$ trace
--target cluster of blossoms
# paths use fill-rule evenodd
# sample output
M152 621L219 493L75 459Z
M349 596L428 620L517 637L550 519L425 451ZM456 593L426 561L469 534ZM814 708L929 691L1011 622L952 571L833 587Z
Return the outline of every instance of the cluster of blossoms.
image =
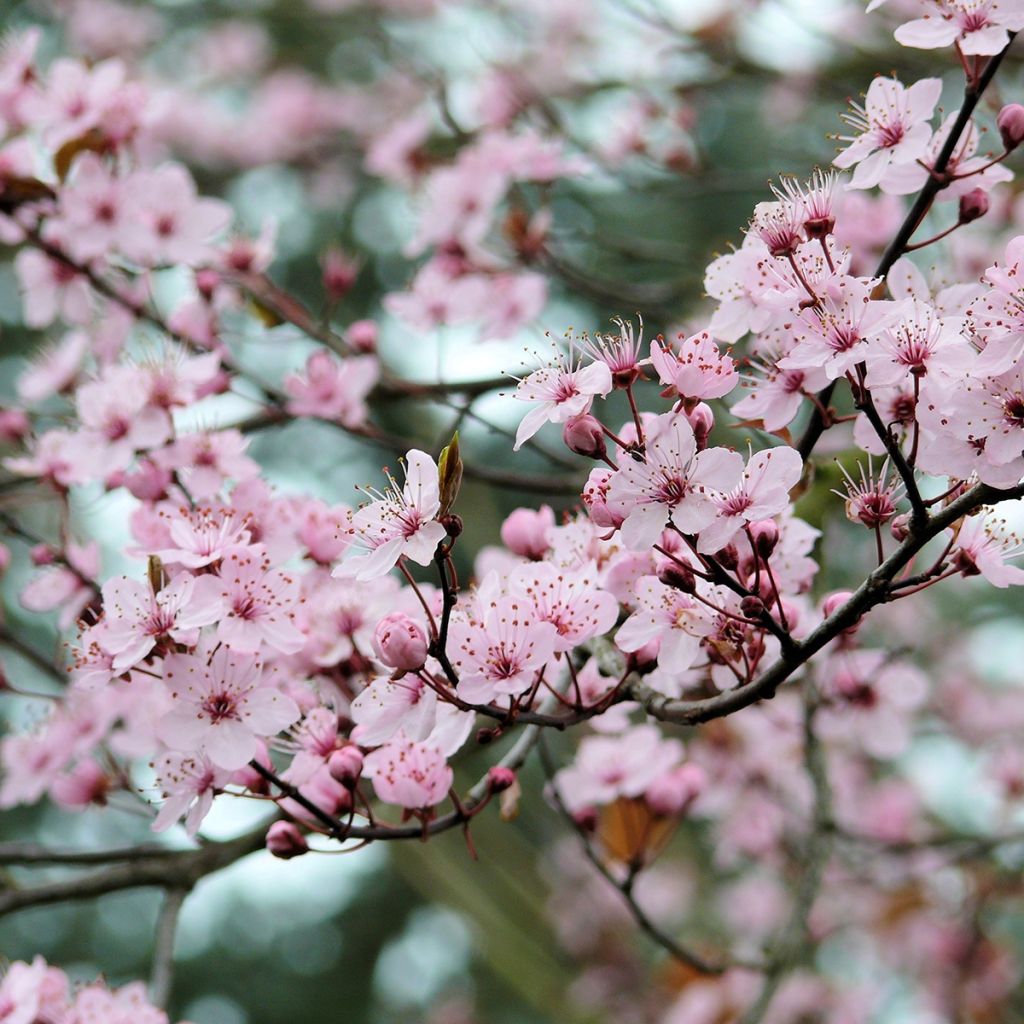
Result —
M63 971L46 963L42 957L37 957L30 963L19 961L11 963L0 980L0 1019L13 1024L161 1024L168 1024L168 1015L149 1002L144 985L136 982L115 990L100 982L74 988Z
M556 888L611 890L552 910L569 942L593 935L588 960L611 957L623 907L697 976L658 1021L876 1021L896 970L914 981L918 1003L935 1020L959 999L946 980L972 945L964 988L972 1020L1008 1003L1023 971L1012 946L949 910L941 816L898 766L924 720L979 753L999 835L1008 833L1024 791L1024 764L1012 738L1024 719L1020 698L993 695L955 658L931 671L923 653L944 624L916 595L955 577L1002 589L1023 583L1024 436L1024 233L989 238L1000 258L960 252L963 230L997 209L1010 155L1024 140L1024 105L1006 104L994 122L1001 149L985 153L974 109L940 118L941 79L876 78L851 114L834 169L782 180L755 210L741 244L707 267L704 319L666 338L620 320L614 332L570 337L547 364L522 376L502 410L522 413L513 447L550 456L539 436L554 424L575 472L567 508L518 508L502 521L499 544L467 553L463 474L495 479L452 439L441 451L388 434L377 399L435 399L469 416L473 398L501 385L405 381L380 356L376 320L332 321L361 268L337 250L322 259L323 317L270 280L276 233L244 234L225 200L204 197L176 151L206 165L309 158L336 131L359 137L365 172L415 196L417 226L404 254L425 260L383 306L417 331L470 323L481 341L509 337L546 307L554 214L546 193L630 152L629 137L655 116L647 104L632 113L620 144L583 154L519 115L572 82L503 69L468 130L444 106L455 152L431 150L435 123L399 82L372 103L273 75L253 102L282 133L238 136L229 155L223 119L199 118L209 133L188 132L166 97L128 70L81 14L69 24L93 60L37 60L38 32L12 38L0 56L0 237L12 248L26 325L54 336L21 370L0 420L10 481L59 510L55 540L0 512L31 567L17 594L25 612L55 613L68 653L51 667L55 692L38 694L8 673L2 688L45 709L0 740L0 808L51 800L65 810L146 804L153 829L199 837L214 806L242 798L268 807L251 845L283 859L463 829L494 802L509 819L527 788L518 773L540 743L548 799L578 840L550 857ZM394 448L402 466L351 506L272 486L250 446L251 433L304 419ZM70 990L64 975L40 961L14 964L0 983L0 1021L16 1024L166 1022L137 987ZM942 0L895 32L905 46L955 47L974 102L1024 16L1017 3ZM702 952L676 945L643 907L673 885L699 887L705 871L716 928L685 922ZM856 927L874 946L858 958L871 981L791 967L793 937L820 946ZM259 318L303 334L275 381L253 373L243 340ZM81 502L103 497L129 510L115 571L75 518ZM674 874L662 856L680 829L706 837L707 867ZM833 547L861 534L866 542L843 568L863 580L834 590L822 566ZM813 505L822 436L843 459L824 498L839 526ZM543 22L544 53L587 33L569 14ZM682 114L660 152L667 167L692 157ZM463 755L500 748L477 784L464 789ZM558 766L543 744L546 730L580 737ZM142 14L123 29L126 52L157 30ZM259 67L259 40L236 41L241 68ZM908 254L941 242L932 278ZM911 241L932 208L942 223L933 237ZM45 662L6 625L0 641ZM898 196L925 204L908 218ZM791 885L795 862L810 881Z

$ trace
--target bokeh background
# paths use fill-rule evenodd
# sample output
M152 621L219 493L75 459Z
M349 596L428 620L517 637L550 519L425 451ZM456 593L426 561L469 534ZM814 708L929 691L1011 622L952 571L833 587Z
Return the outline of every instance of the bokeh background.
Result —
M366 316L379 322L384 362L405 375L472 375L521 368L526 350L545 348L544 330L604 329L612 316L642 316L650 335L701 323L703 267L739 233L779 171L805 175L833 154L838 112L879 72L897 66L903 76L946 73L953 103L957 71L922 51L895 50L883 19L867 22L853 0L452 0L358 3L351 0L173 0L147 3L72 0L2 4L3 30L42 26L44 53L121 57L163 89L181 126L167 148L193 167L204 190L228 199L254 235L272 224L278 235L272 277L314 306L322 295L318 257L333 245L360 256L361 274L334 317L341 325ZM197 1024L376 1024L384 1022L534 1024L631 1019L603 994L636 985L656 958L633 935L611 892L603 905L555 814L541 799L526 799L515 823L484 814L473 826L478 860L471 859L460 835L282 863L260 853L201 883L183 910L173 1011ZM504 67L527 70L544 98L536 110L594 161L594 170L542 197L525 189L519 200L527 211L548 200L553 212L551 298L541 320L509 341L480 344L470 327L418 333L384 311L381 297L404 286L415 266L403 254L417 215L407 193L366 173L358 137L344 121L350 94L400 92L402 80L434 81L454 124L472 124L473 103L489 73ZM78 905L31 909L0 921L0 954L17 959L40 953L86 979L103 971L114 983L147 975L159 894L141 890ZM251 451L278 489L352 502L354 484L375 479L389 454L356 443L324 425L299 423L254 435ZM147 821L127 814L67 813L45 808L0 816L3 838L33 838L59 846L119 845L148 837ZM984 601L946 598L945 615L987 624L976 643L978 663L1011 686L1024 655L1019 613L988 589ZM985 808L966 796L973 767L954 749L923 745L907 761L953 824L967 824ZM495 541L502 518L520 503L546 500L557 509L569 507L565 497L519 494L469 481L459 502L468 530L458 549L465 555ZM7 262L0 263L0 401L13 396L13 381L40 338L22 327L15 278ZM699 865L706 854L695 835L682 830L649 899L700 914ZM306 357L287 324L257 329L240 317L235 345L258 374L276 379ZM533 451L513 457L507 437L472 419L462 422L462 446L480 463L540 473L553 469ZM379 422L401 436L432 446L451 428L452 411L406 402L375 410ZM105 571L123 571L118 548L127 509L99 491L82 495L76 512L103 544ZM56 624L25 615L16 599L26 575L13 571L3 580L4 620L41 653L57 646ZM295 80L317 93L315 142L289 149L280 118L298 115L285 98ZM861 570L841 524L832 523L822 542L823 587L841 586ZM228 838L253 821L235 800L209 818L208 835ZM475 407L492 424L515 429L515 410L495 395ZM830 470L799 511L820 526ZM31 663L4 649L4 670L30 681L37 675ZM1021 70L1010 60L998 88L1015 96ZM168 302L182 284L171 276L157 282ZM560 17L573 27L562 44L550 42ZM604 977L583 968L603 948ZM483 770L471 757L460 768L468 782ZM33 527L43 535L50 526L40 504ZM535 768L522 781L536 793L543 782ZM671 972L656 968L658 982L672 987ZM437 155L452 144L438 133ZM645 144L630 144L632 124Z

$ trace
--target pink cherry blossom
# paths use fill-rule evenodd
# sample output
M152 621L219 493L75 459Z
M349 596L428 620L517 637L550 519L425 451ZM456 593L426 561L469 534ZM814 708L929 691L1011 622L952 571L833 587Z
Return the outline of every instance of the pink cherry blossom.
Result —
M678 673L688 668L696 661L700 648L701 640L711 629L708 610L694 598L662 583L656 576L643 576L636 584L634 592L636 609L618 630L614 641L620 649L629 653L636 652L653 641L660 641L659 662L672 672Z
M697 533L711 523L716 515L715 494L731 490L739 481L742 471L742 456L722 448L712 448L698 453L692 427L683 414L668 414L658 418L654 435L650 438L643 461L625 457L608 485L608 508L624 516L621 531L623 540L630 548L639 549L656 544L662 531L671 524L684 533Z
M254 757L260 749L258 738L274 736L292 724L300 716L296 703L272 685L263 684L261 664L250 656L239 655L221 646L208 658L203 655L171 655L163 661L162 676L174 702L172 711L160 722L160 739L174 750L205 754L216 767L230 770L239 768Z
M941 79L933 78L920 80L908 88L895 79L878 77L870 84L863 107L855 104L845 119L857 134L841 138L850 144L833 161L836 167L844 169L857 165L849 188L871 188L878 184L890 166L911 163L923 155L931 136L930 121L942 87Z
M208 576L194 577L187 573L181 573L156 594L149 584L123 576L108 580L102 587L102 599L106 625L100 639L103 649L113 657L113 670L120 672L132 667L147 657L159 642L169 640L191 646L197 641L200 628L214 623L225 614L226 608L218 581Z
M523 419L517 431L514 451L518 449L547 423L562 423L589 410L595 396L607 396L613 386L611 371L605 362L597 361L585 366L559 354L551 365L542 367L519 381L514 396L518 400L537 404Z
M770 518L782 512L788 506L790 490L799 482L804 470L803 460L797 451L786 446L779 446L753 454L749 460L738 486L715 500L719 512L714 521L700 532L699 551L712 553L726 546L747 523Z
M299 650L306 641L292 619L299 597L299 585L292 576L273 568L262 545L231 548L221 561L216 579L222 605L217 632L217 638L237 653L257 654L264 645L282 653L291 654Z
M453 781L453 773L442 750L426 742L416 742L399 733L394 739L369 754L364 760L364 773L372 782L378 797L386 802L411 809L420 809L435 806L445 799Z
M977 55L994 55L1005 49L1011 34L1024 29L1024 4L1017 0L924 0L922 5L926 12L922 17L899 26L895 32L895 38L901 45L926 49L944 48L956 43L964 54Z
M440 498L437 463L424 452L414 449L406 455L406 479L402 489L391 477L389 487L384 493L368 492L375 499L353 514L350 528L354 546L365 548L367 553L348 557L335 571L335 575L347 577L353 576L360 581L372 580L390 571L402 557L424 565L429 564L439 543L445 535L445 528L434 518L440 510Z
M321 350L311 355L307 361L304 375L293 375L286 379L285 388L291 396L287 409L294 415L316 417L336 421L349 428L359 428L366 422L368 412L365 402L366 396L377 382L380 370L378 361L370 355L343 360L336 359L331 353Z
M452 622L450 636L450 657L459 674L459 696L472 703L487 703L501 696L515 696L528 689L554 653L559 633L550 622L539 620L529 601L513 597L501 597L491 601L477 602L482 605L470 620Z
M212 805L215 793L227 785L231 773L217 767L204 756L170 752L160 756L154 766L157 773L157 783L163 798L163 804L152 826L155 831L165 831L184 816L186 830L190 836L195 836Z
M665 738L655 725L634 726L617 736L590 736L581 741L573 765L560 771L553 781L559 795L571 812L590 806L608 804L620 797L636 797L641 795L660 777L673 770L683 759L683 744L677 739Z
M677 347L666 346L663 341L655 340L651 346L651 362L661 381L672 394L689 399L705 399L720 398L732 391L739 379L734 360L722 354L708 331L703 331L690 337L680 339Z

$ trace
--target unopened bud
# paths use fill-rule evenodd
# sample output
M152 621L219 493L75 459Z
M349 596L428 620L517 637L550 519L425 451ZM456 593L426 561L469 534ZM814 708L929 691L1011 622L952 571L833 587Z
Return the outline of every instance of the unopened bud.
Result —
M327 763L329 773L333 779L349 789L354 788L362 771L364 758L362 753L355 745L348 745L333 752L330 756Z
M308 852L309 848L305 838L294 823L287 821L276 821L270 827L267 832L265 841L267 850L274 856L285 860L294 858Z
M764 602L758 596L750 595L742 599L740 603L740 609L742 614L747 618L756 619L760 617L766 610Z
M658 578L665 585L692 595L696 590L696 579L694 573L689 567L673 561L668 561L658 570Z
M977 188L961 196L959 203L959 223L964 224L970 223L984 216L989 211L989 196L983 189Z
M49 545L45 544L37 544L30 549L29 556L34 566L45 566L53 564L56 559L55 553Z
M30 429L30 424L27 415L20 410L12 409L0 409L0 441L7 442L16 442L26 436Z
M825 618L829 618L853 596L851 591L837 591L828 595L823 599L822 606L822 612Z
M408 672L420 670L426 662L428 650L428 642L423 629L414 619L404 613L398 612L387 616L380 620L374 632L373 645L376 655L383 664L400 672Z
M590 414L584 413L569 419L565 424L563 431L563 440L570 451L585 457L595 459L603 459L607 453L607 448L603 431L598 420Z
M739 555L737 549L732 543L714 553L715 560L724 568L731 571L737 569L739 562Z
M598 814L596 808L588 807L575 811L572 815L573 820L580 829L585 832L591 833L595 831L598 824Z
M555 524L554 512L549 506L545 505L536 510L520 508L511 513L502 524L500 532L501 539L507 548L515 554L533 560L540 560L550 548L548 533Z
M911 518L909 513L904 513L893 518L890 525L890 531L893 538L900 542L904 541L909 536Z
M516 775L515 771L507 767L497 765L491 767L488 772L488 780L491 793L499 793L511 787L516 782Z
M464 525L462 518L457 514L451 513L441 516L438 520L444 528L448 537L454 539L459 537L463 533Z
M997 124L1004 147L1007 151L1011 151L1018 147L1024 140L1024 105L1016 103L1004 105L997 117Z
M357 263L345 255L340 249L334 248L324 253L321 262L322 276L324 287L332 301L337 302L351 290L358 276L359 268Z
M377 350L378 332L377 324L372 320L364 319L351 323L345 333L346 340L355 351L365 354L375 354Z
M707 445L708 438L714 426L714 415L712 409L705 403L701 402L685 414L693 430L698 450L703 450Z
M754 549L762 559L768 559L774 551L779 539L779 530L777 525L773 520L765 519L751 523L749 529Z

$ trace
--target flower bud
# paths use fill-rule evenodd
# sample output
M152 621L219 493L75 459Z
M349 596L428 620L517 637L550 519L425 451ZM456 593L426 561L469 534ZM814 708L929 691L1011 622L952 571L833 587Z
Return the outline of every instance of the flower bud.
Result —
M777 525L771 518L752 522L749 527L754 549L761 558L767 560L773 552L779 540L779 530Z
M714 426L714 413L706 403L700 402L693 409L686 412L687 418L693 430L698 450L703 450L707 445L708 438Z
M573 812L572 817L577 826L584 832L591 833L596 830L598 823L598 813L595 807L586 807Z
M694 573L689 567L667 559L658 571L658 579L665 585L692 595L696 590L696 581Z
M656 779L648 788L645 794L645 800L652 811L657 815L664 817L676 817L685 813L703 790L706 783L706 775L699 765L687 763L680 766L673 771Z
M742 598L740 605L740 609L742 614L747 618L756 619L763 615L766 610L764 602L757 596L752 595Z
M393 613L380 620L374 632L373 644L376 655L383 664L400 672L417 671L424 666L428 651L428 642L422 627L414 620L404 613Z
M989 198L987 192L980 188L976 188L962 196L959 201L959 223L964 224L970 223L984 216L989 210Z
M491 793L498 793L508 789L516 782L516 774L514 770L500 765L495 765L490 768L488 772L488 780Z
M287 860L299 856L308 852L309 848L305 838L295 824L289 821L276 821L269 828L266 835L266 848L273 856Z
M739 555L737 549L734 544L730 544L715 553L715 560L724 568L731 571L736 569L739 564Z
M201 268L195 272L195 281L196 287L202 298L208 302L212 300L215 290L220 284L222 279L221 275L217 270L210 268Z
M462 518L457 514L451 513L441 516L438 520L444 528L448 537L454 539L459 537L462 533L464 529L464 524Z
M853 596L851 591L836 591L826 596L822 602L822 613L825 618L829 618Z
M506 518L501 527L500 533L502 541L509 550L518 555L533 560L540 560L549 549L548 530L555 525L554 513L550 507L545 505L538 510L523 508L517 509Z
M324 287L332 302L337 302L351 290L358 276L359 268L357 263L343 253L340 249L333 248L324 253L321 262L322 278Z
M570 451L585 457L595 459L602 459L606 456L607 448L603 431L598 420L590 414L584 413L567 420L563 430L563 440Z
M31 548L29 554L31 562L35 566L45 566L53 564L56 559L55 553L49 545L45 544L37 544Z
M12 409L0 409L0 440L7 443L19 441L29 432L30 426L27 415L20 410Z
M356 351L363 354L375 354L377 350L378 332L377 324L372 320L364 319L351 323L345 333L346 339L351 347Z
M331 778L352 790L361 775L364 757L358 747L350 744L333 752L330 756L327 763Z
M1016 103L1004 105L997 117L997 124L1004 147L1007 151L1011 151L1018 147L1024 140L1024 105Z
M909 535L911 517L909 513L904 513L893 518L890 525L890 531L893 538L900 542L904 541Z
M82 809L92 804L105 804L107 794L110 788L110 780L102 767L92 760L83 760L78 763L72 771L57 778L50 787L50 794L55 803L66 809Z

